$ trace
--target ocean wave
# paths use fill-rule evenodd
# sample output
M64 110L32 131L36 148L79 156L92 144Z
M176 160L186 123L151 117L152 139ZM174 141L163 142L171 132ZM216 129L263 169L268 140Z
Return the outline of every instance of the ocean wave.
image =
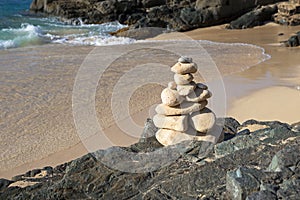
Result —
M10 48L19 47L37 44L41 44L42 42L41 36L42 32L40 28L40 27L25 23L24 23L22 24L21 24L20 28L8 28L0 30L0 49L5 49Z
M123 44L130 44L135 42L136 40L129 38L124 37L106 36L98 36L82 37L78 37L70 36L68 37L58 38L53 40L53 43L57 43L73 45L79 45L98 46L116 45Z
M129 38L119 37L115 37L108 34L110 32L112 32L124 27L126 27L118 22L114 22L101 24L83 24L74 26L74 25L65 24L61 22L59 23L53 18L34 18L28 23L22 23L20 27L14 28L5 28L0 31L0 49L4 49L28 46L45 44L46 43L59 43L71 45L81 45L98 46L109 45L126 44L133 43L135 40ZM31 25L33 24L39 24L37 25Z

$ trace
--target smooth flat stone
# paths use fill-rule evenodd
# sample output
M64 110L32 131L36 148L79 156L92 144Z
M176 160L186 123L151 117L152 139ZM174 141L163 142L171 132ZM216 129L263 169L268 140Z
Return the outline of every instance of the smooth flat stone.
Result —
M178 62L183 63L192 63L193 62L192 58L184 56L181 56L178 60Z
M159 129L156 133L156 138L158 141L160 143L165 146L172 145L185 141L190 140L207 141L215 143L217 142L218 138L216 139L217 138L213 135L200 135L202 136L196 135L191 135L186 133L168 129Z
M183 74L196 73L197 71L197 65L194 63L181 63L179 62L175 64L171 69L171 71L177 74Z
M183 102L184 98L181 96L179 94L176 90L173 90L169 88L166 88L162 91L161 95L162 103L168 106L176 106Z
M200 102L205 100L211 97L212 95L212 94L209 90L205 89L201 89L197 87L194 91L195 92L191 92L190 94L186 96L186 101L191 102Z
M208 86L202 83L198 83L196 84L198 88L205 90L208 89Z
M157 114L153 117L153 121L156 127L161 128L170 129L183 132L188 130L188 115L174 116L166 116Z
M177 85L185 85L190 83L193 79L194 78L192 74L183 74L185 75L178 74L174 74L174 80Z
M216 120L216 117L214 113L209 109L207 108L205 108L197 112L192 113L190 116L189 120L189 124L197 131L202 133L206 133L211 129L212 129L215 124Z
M190 94L190 93L194 93L195 87L196 89L196 84L193 82L189 83L191 84L185 85L177 85L177 90L179 94L179 95L186 96Z
M177 115L184 115L198 111L202 110L206 106L208 102L206 101L201 101L203 102L196 103L184 102L177 106L173 107L168 106L163 104L159 104L156 108L155 110L158 114L170 116Z

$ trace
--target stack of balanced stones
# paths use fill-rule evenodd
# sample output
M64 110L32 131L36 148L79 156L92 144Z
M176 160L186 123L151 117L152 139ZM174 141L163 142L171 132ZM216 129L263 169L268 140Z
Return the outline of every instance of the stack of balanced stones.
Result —
M208 103L207 99L211 97L212 95L207 86L201 83L195 83L193 74L197 73L197 65L192 62L192 58L185 57L181 57L175 65L170 70L175 73L173 82L169 82L168 87L163 90L161 94L162 103L157 106L155 110L157 113L153 118L154 123L159 129L156 133L156 139L165 146L175 144L185 140L205 140L205 136L212 130L215 124L216 120L215 114L210 109L206 107Z

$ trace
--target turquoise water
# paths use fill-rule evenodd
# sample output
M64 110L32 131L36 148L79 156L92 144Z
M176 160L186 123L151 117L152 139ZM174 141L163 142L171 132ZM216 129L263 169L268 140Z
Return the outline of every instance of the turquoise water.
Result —
M93 45L97 46L115 44L130 43L133 41L128 38L121 38L111 37L108 33L112 31L116 31L124 26L116 22L98 25L87 25L83 24L79 25L69 25L61 22L57 19L53 17L39 17L30 13L29 8L32 0L0 0L0 49L14 48L19 47L37 45L41 45L47 43L61 43L73 45Z

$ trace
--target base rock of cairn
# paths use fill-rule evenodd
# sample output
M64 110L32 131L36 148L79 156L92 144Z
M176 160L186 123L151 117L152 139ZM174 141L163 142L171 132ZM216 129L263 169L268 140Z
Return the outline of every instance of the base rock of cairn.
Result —
M193 63L192 58L181 57L175 65L170 70L175 73L173 82L169 82L168 87L163 90L161 94L162 103L157 106L155 110L157 113L153 119L154 124L160 129L156 133L156 139L165 146L175 144L187 140L212 140L212 135L210 135L214 130L216 121L216 117L213 111L206 107L208 103L207 99L211 97L212 95L207 86L201 83L195 83L193 74L197 72L197 67L196 63Z

